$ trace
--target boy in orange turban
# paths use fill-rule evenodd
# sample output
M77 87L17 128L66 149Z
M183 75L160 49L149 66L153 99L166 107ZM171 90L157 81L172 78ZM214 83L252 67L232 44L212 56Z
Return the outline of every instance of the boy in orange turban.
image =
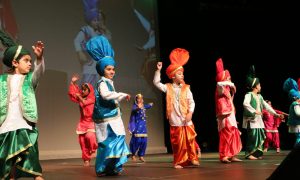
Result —
M189 53L186 49L176 48L171 52L170 57L171 64L167 67L166 72L167 76L172 80L172 83L167 83L165 84L161 83L161 78L160 72L162 68L162 62L157 62L157 69L155 73L153 82L156 87L162 91L166 93L166 103L167 119L169 120L170 128L170 137L172 146L174 162L174 168L179 169L189 165L193 165L200 166L195 146L195 139L197 135L194 129L192 118L195 106L192 93L189 85L185 84L184 79L184 71L183 67L187 62L189 58Z

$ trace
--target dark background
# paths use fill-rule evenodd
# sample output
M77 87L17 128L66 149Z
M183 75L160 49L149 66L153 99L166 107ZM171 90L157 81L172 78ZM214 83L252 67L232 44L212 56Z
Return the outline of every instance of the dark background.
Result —
M289 77L293 78L297 80L299 76L299 59L298 52L299 34L300 30L299 25L299 14L296 9L296 5L287 1L281 2L267 1L227 0L188 0L184 1L172 0L162 0L157 2L158 6L158 23L159 31L160 61L164 62L163 72L169 64L168 56L172 49L179 47L187 49L190 53L190 58L188 63L184 66L185 70L185 79L186 83L191 85L191 89L193 93L196 104L196 108L193 117L193 121L198 134L197 139L203 151L218 151L218 140L219 140L215 115L215 108L214 95L216 82L215 79L216 70L215 62L220 56L223 60L224 64L224 68L229 70L237 89L234 101L237 112L236 116L239 123L239 128L242 133L242 142L245 143L245 136L246 132L242 129L242 123L243 99L246 92L245 83L246 75L250 66L255 65L257 78L260 78L262 89L262 96L266 99L271 100L274 108L288 113L289 101L286 94L282 89L283 81ZM289 134L286 123L281 123L279 128L281 143L281 149L291 149L295 140L293 134ZM166 136L165 141L169 152L171 152L169 136L169 126L166 120L165 127ZM169 81L164 73L162 73L164 82Z

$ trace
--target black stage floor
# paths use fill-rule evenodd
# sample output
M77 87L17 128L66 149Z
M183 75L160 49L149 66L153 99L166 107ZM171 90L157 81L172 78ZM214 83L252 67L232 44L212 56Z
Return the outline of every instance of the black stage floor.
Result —
M189 167L181 169L174 169L172 165L172 154L166 154L146 155L145 157L146 163L134 162L130 159L124 166L124 170L120 176L114 176L96 177L94 166L94 159L91 163L91 167L84 167L81 159L70 159L48 160L42 160L41 162L43 170L43 177L47 180L89 180L102 179L149 180L153 179L176 180L229 180L263 180L269 177L287 155L291 151L282 151L280 154L272 150L264 154L264 159L260 160L247 160L243 159L243 151L238 155L244 162L233 162L228 164L220 163L218 153L202 153L200 160L201 165L198 167ZM20 178L25 180L26 178Z

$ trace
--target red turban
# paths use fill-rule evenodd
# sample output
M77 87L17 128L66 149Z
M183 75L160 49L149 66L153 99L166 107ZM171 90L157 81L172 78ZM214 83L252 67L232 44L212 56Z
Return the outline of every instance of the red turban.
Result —
M224 70L223 63L222 59L220 57L216 62L216 81L218 82L226 80L229 76L230 78L230 74L228 70Z
M172 51L169 56L169 57L171 64L167 67L166 72L167 76L171 79L175 74L178 70L182 70L183 72L183 65L184 65L188 62L189 58L189 52L186 50L181 48L177 48L173 50Z

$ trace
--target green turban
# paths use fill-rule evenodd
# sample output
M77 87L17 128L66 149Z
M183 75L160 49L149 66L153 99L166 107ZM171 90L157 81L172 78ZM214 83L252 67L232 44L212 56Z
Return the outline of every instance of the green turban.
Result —
M12 62L14 59L19 60L22 56L26 55L30 55L30 52L22 47L22 46L15 43L11 37L7 35L4 31L0 30L0 39L2 43L6 48L6 49L3 55L3 63L7 66L11 68L12 68Z
M6 66L12 68L12 62L14 59L19 60L22 56L26 55L30 55L30 52L22 47L23 46L17 45L16 45L14 46L8 47L5 51L4 53L3 62Z
M256 77L255 73L255 69L254 65L252 65L249 70L248 75L247 73L246 83L246 87L250 90L251 90L255 87L260 83L259 78Z

